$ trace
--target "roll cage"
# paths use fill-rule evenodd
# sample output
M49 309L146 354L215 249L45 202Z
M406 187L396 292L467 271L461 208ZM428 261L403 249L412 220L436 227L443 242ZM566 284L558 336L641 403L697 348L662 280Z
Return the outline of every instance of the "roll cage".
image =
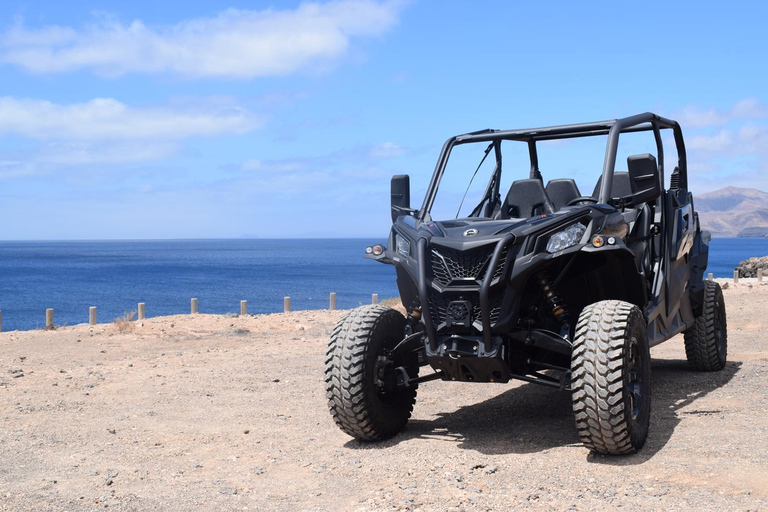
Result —
M495 151L497 158L497 168L493 175L498 176L501 169L500 142L504 140L523 142L527 143L530 160L530 178L542 179L538 163L537 142L603 135L608 136L602 173L601 185L597 202L610 205L614 171L620 134L636 132L653 131L656 145L659 170L660 188L664 191L664 153L661 135L661 129L672 129L678 156L677 171L679 175L678 188L687 191L687 163L683 136L679 123L651 113L644 113L624 118L597 122L518 130L503 130L487 129L456 136L447 140L443 146L421 208L416 214L418 221L427 222L432 220L430 213L453 146L476 142L490 142ZM486 194L493 193L498 194L499 180L491 179ZM472 214L479 213L476 209Z

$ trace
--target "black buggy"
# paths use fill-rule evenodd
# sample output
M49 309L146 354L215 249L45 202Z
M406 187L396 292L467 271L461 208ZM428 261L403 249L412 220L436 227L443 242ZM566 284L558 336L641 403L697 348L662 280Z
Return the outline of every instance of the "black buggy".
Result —
M646 441L651 405L651 373L649 348L684 332L687 360L698 371L720 371L726 363L727 338L725 305L719 284L702 280L708 257L709 232L701 231L688 184L684 142L679 123L648 113L610 121L512 131L484 130L450 138L444 145L420 210L411 209L409 176L392 177L392 226L388 246L376 245L366 248L366 257L395 266L400 297L407 316L381 305L359 307L342 318L332 333L326 359L325 375L330 411L339 428L357 439L371 441L392 437L405 427L414 405L418 384L432 380L505 383L514 378L571 392L578 433L586 447L605 454L635 453ZM590 138L605 148L601 174L590 196L580 191L573 179L551 179L545 184L538 165L543 150L556 151L578 138ZM632 150L641 134L650 152L627 155L625 170L615 170L623 139L629 138ZM523 151L527 178L503 185L521 167L506 157L508 152ZM665 178L663 137L677 156L675 169ZM441 187L470 183L463 195ZM445 204L458 205L457 214L438 213ZM428 366L435 370L426 374L419 371Z

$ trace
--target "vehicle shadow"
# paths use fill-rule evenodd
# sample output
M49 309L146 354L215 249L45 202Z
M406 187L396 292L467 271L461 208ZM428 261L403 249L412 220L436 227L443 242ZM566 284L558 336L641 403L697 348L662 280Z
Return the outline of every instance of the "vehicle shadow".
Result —
M412 419L403 433L394 438L375 445L384 449L412 439L438 439L457 444L462 448L486 454L535 453L563 446L581 446L573 416L570 393L534 384L525 384L482 402L464 407L449 413L440 413L438 418L431 420ZM690 371L685 360L657 360L652 361L653 383L653 400L650 433L645 446L639 454L627 457L615 457L590 454L587 459L591 462L624 465L640 464L651 458L666 445L681 419L679 411L705 396L710 392L727 384L740 369L741 362L728 362L723 372L705 373ZM351 441L345 447L352 448L374 448L371 444ZM451 385L463 385L443 383L447 391Z

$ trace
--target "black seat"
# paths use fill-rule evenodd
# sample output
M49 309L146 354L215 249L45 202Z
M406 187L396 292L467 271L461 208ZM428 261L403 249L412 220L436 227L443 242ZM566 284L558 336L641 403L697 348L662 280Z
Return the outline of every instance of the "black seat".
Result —
M556 212L563 207L570 201L581 196L579 189L575 182L575 180L563 178L564 179L555 179L551 180L547 183L545 191L552 203Z
M518 180L512 183L501 209L500 216L501 219L515 218L527 218L537 215L554 213L555 209L547 194L541 180L535 179L528 179Z
M614 172L611 190L611 198L625 197L632 194L632 188L629 172ZM593 198L598 199L602 182L602 174L597 182L592 195Z

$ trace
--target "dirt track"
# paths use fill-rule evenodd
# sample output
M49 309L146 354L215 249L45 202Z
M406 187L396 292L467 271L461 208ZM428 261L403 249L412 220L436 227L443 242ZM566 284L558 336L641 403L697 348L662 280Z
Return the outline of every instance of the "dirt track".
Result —
M118 333L115 325L78 326L52 331L0 333L0 510L74 510L91 509L138 510L376 510L399 509L444 510L602 510L621 509L668 510L768 510L768 335L768 286L742 284L725 290L729 319L729 362L724 372L703 375L687 370L681 336L653 350L653 409L650 438L640 454L621 458L590 455L577 441L569 395L531 384L479 385L432 382L421 386L412 420L404 434L381 444L360 444L338 431L327 412L322 375L326 338L341 312L308 312L239 318L208 315L164 317L145 321L130 333Z

